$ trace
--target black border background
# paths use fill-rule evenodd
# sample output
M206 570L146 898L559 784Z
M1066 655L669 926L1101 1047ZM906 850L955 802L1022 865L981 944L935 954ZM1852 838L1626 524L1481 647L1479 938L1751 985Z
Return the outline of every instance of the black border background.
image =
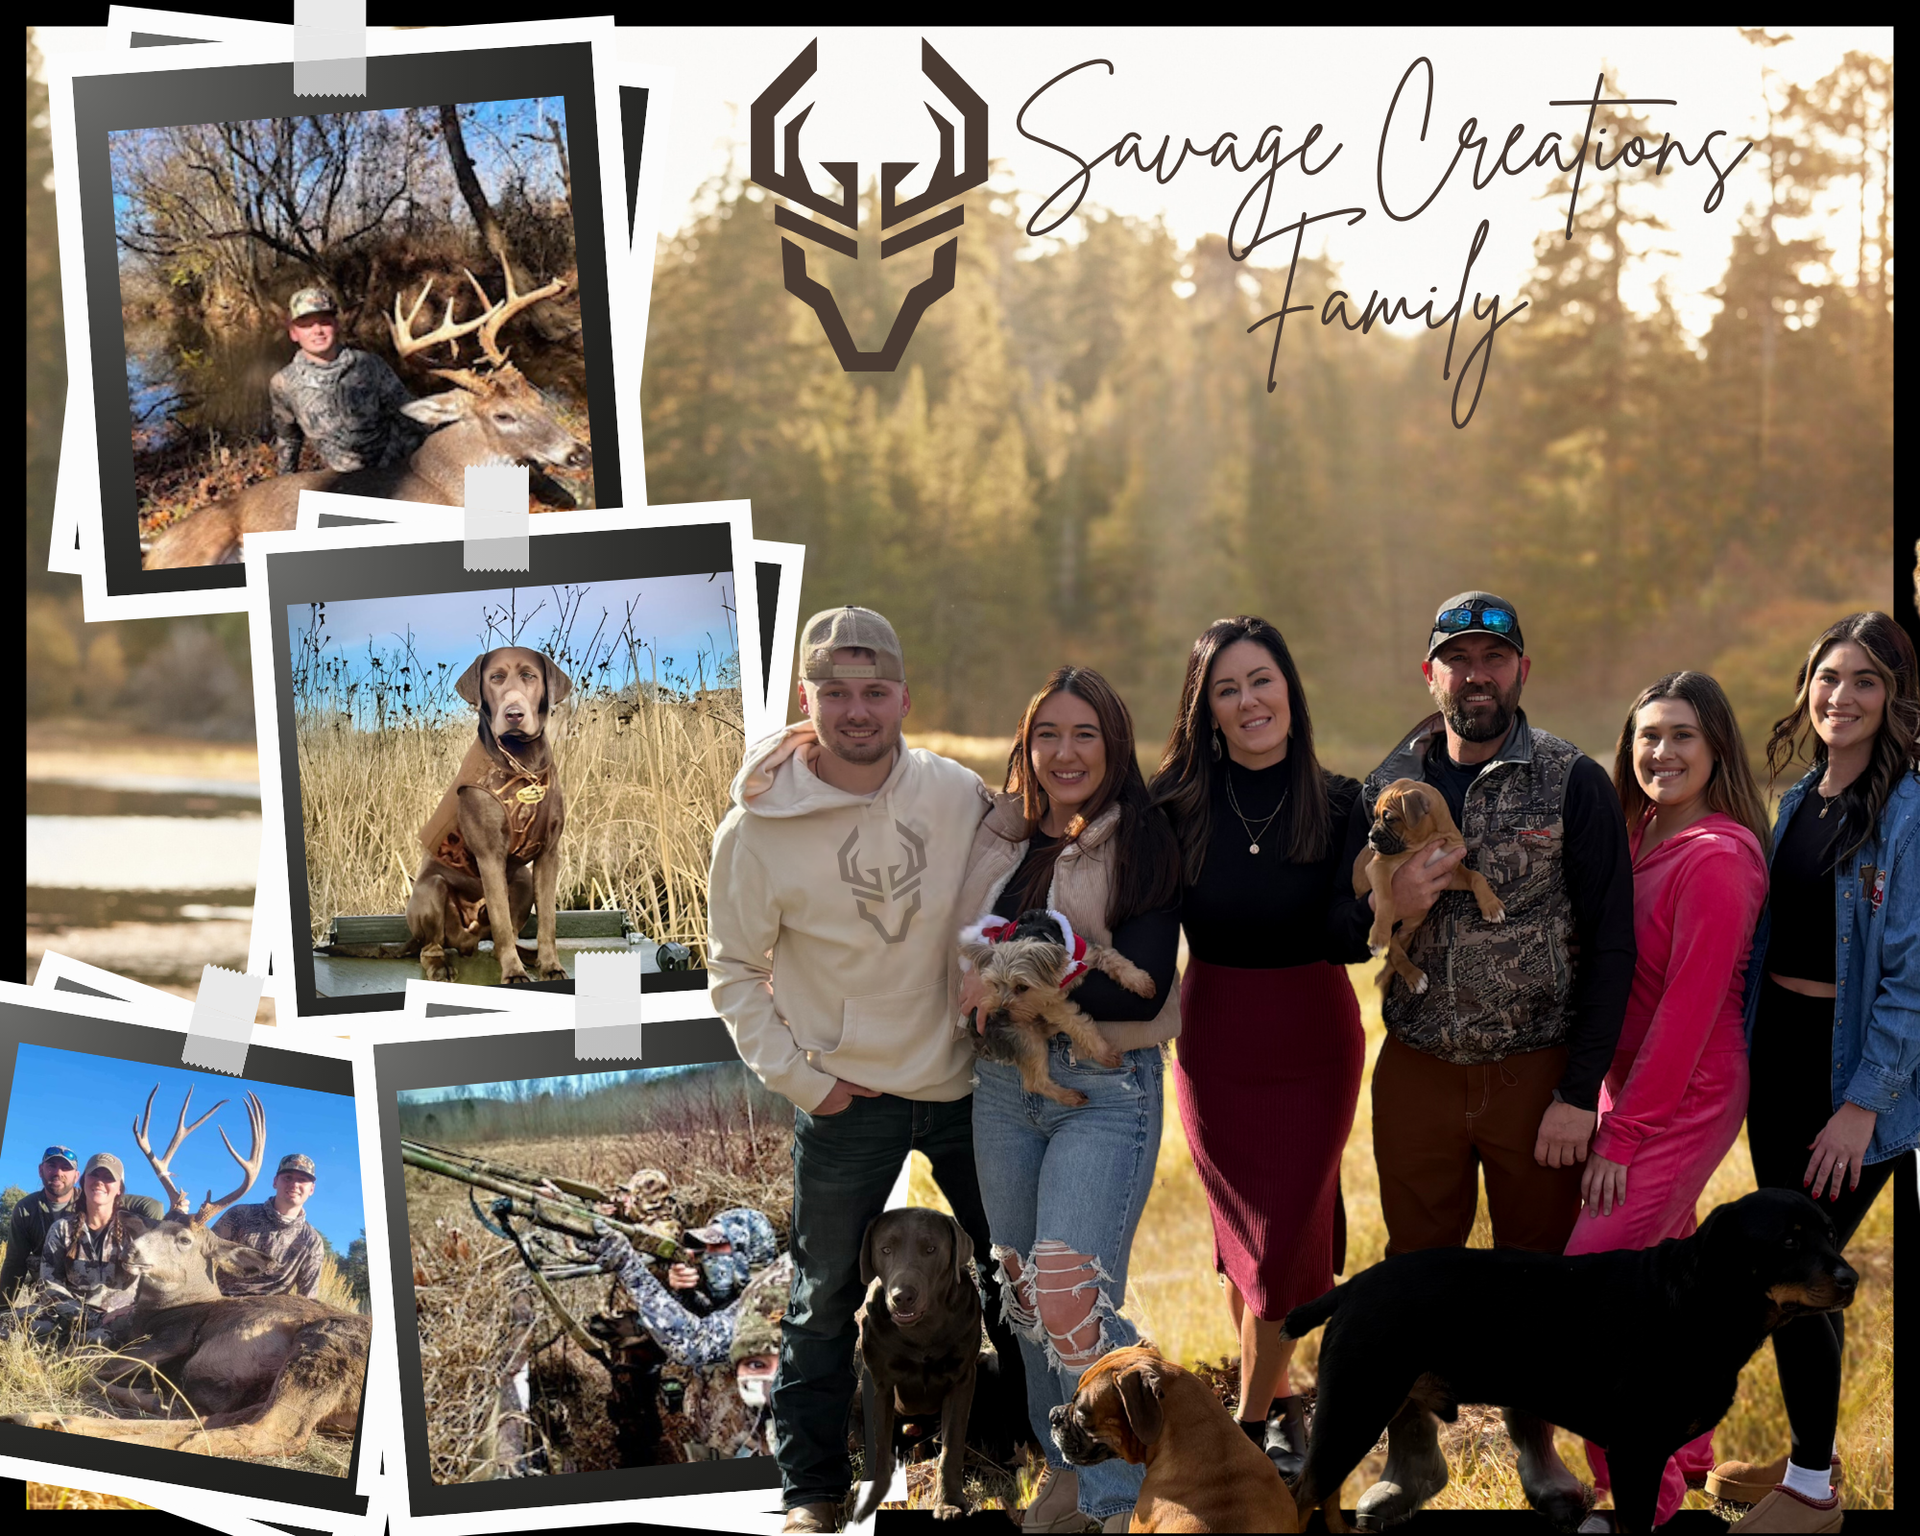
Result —
M361 1153L377 1160L384 1180L402 1409L400 1431L405 1435L409 1470L409 1507L415 1517L779 1487L779 1471L771 1455L447 1486L435 1484L428 1473L425 1409L404 1184L404 1166L399 1156L399 1091L574 1074L582 1070L619 1071L704 1063L738 1063L740 1059L725 1025L715 1018L646 1025L645 1059L582 1062L575 1054L575 1032L567 1029L517 1032L472 1038L374 1045L373 1054L380 1146ZM428 1018L496 1010L429 1005Z
M94 408L106 591L115 596L244 587L245 568L229 567L142 572L124 388L126 364L113 219L108 133L121 129L295 116L312 109L313 99L295 96L291 62L79 77L73 81L81 229L95 390ZM614 391L604 205L591 45L580 42L367 58L367 96L334 101L370 109L543 96L565 97L585 367L594 435L597 503L613 508L623 504L618 423L638 402L622 402Z
M282 837L286 854L294 978L300 1015L313 1017L404 1009L404 991L321 999L316 992L311 947L299 938L310 931L310 907L290 682L291 662L287 609L303 603L580 583L590 585L613 579L652 579L711 572L733 574L732 529L727 521L613 531L570 530L531 538L527 571L465 570L463 542L441 541L368 549L334 549L277 553L264 559L270 622L283 807ZM704 990L708 982L704 969L650 974L645 987L654 992ZM573 981L532 983L536 989L572 995Z
M362 1441L358 1425L348 1473L341 1477L0 1423L0 1454L89 1470L135 1476L187 1488L199 1488L337 1512L364 1514L368 1500L354 1493ZM186 1036L180 1032L28 1006L10 999L0 1000L0 1102L10 1107L17 1048L23 1043L178 1069ZM248 1049L245 1070L249 1079L353 1098L354 1088L352 1063L255 1043Z

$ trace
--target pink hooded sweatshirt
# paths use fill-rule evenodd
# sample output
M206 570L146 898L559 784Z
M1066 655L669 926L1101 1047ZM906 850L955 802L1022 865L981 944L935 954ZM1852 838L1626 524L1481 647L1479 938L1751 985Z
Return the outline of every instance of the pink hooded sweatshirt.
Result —
M1638 853L1646 822L1633 831L1636 967L1628 1006L1606 1087L1613 1101L1593 1140L1594 1153L1629 1166L1640 1143L1667 1127L1702 1056L1710 1051L1745 1050L1743 1015L1744 979L1752 936L1768 890L1768 866L1754 833L1724 813L1711 812L1659 845L1640 863Z

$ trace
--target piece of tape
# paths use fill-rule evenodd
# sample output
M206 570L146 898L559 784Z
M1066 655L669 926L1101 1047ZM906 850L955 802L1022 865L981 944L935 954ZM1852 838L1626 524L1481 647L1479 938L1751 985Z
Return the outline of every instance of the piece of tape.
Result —
M576 1058L592 1060L641 1059L641 957L636 953L586 951L577 955L575 973Z
M242 1075L263 985L263 978L206 964L203 972L181 1058L183 1064L237 1076Z
M530 515L528 511L528 472L525 466L502 461L465 468L465 519L464 568L468 570L499 570L528 571L530 562Z
M366 96L366 0L295 0L294 92L297 96L336 95L362 97Z

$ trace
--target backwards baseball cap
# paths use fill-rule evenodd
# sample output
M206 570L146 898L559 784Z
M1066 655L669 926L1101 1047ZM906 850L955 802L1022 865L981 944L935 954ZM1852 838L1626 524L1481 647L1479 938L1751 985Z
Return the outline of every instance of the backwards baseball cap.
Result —
M104 1168L111 1172L116 1182L124 1186L125 1182L124 1166L114 1154L102 1152L91 1156L87 1161L82 1175L83 1179L97 1169Z
M1514 605L1499 596L1483 591L1467 591L1450 598L1436 611L1426 656L1429 660L1445 642L1462 634L1484 633L1509 643L1524 655L1525 648L1520 623Z
M296 291L289 303L289 319L295 322L316 314L337 312L337 306L333 297L325 288L309 287Z
M315 1164L311 1158L303 1154L291 1153L281 1159L276 1170L276 1177L281 1173L291 1172L304 1175L309 1178L313 1178L315 1174Z
M862 607L848 606L821 611L808 620L802 631L799 677L810 682L834 679L875 678L904 682L904 672L900 642L891 624L880 614ZM839 649L860 649L872 652L875 659L869 663L836 663L832 654Z
M79 1160L73 1149L59 1145L53 1145L46 1148L42 1155L42 1161L64 1160L69 1166L78 1166Z

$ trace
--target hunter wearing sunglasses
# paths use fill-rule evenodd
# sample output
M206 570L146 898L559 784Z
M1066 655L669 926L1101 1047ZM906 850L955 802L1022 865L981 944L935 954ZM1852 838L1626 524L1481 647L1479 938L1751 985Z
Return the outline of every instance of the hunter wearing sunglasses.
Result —
M1515 606L1492 594L1473 590L1449 599L1435 615L1422 672L1436 707L1364 782L1365 816L1350 819L1349 864L1363 851L1373 805L1384 788L1402 777L1423 781L1444 797L1467 847L1408 858L1392 882L1400 926L1425 915L1406 948L1430 984L1417 996L1395 975L1382 1003L1388 1034L1372 1076L1374 1144L1389 1254L1466 1243L1474 1223L1483 1168L1495 1246L1560 1254L1581 1210L1581 1169L1596 1122L1599 1091L1620 1034L1635 967L1633 883L1623 812L1606 770L1574 746L1532 726L1518 703L1530 667ZM1409 1515L1448 1480L1432 1414L1411 1404L1392 1423L1383 1478L1358 1500L1364 1525L1390 1524ZM1553 1451L1551 1426L1511 1409L1506 1416L1528 1500L1566 1530L1579 1524L1592 1496ZM1441 889L1463 858L1487 880L1506 909L1503 923L1487 922L1470 892Z

